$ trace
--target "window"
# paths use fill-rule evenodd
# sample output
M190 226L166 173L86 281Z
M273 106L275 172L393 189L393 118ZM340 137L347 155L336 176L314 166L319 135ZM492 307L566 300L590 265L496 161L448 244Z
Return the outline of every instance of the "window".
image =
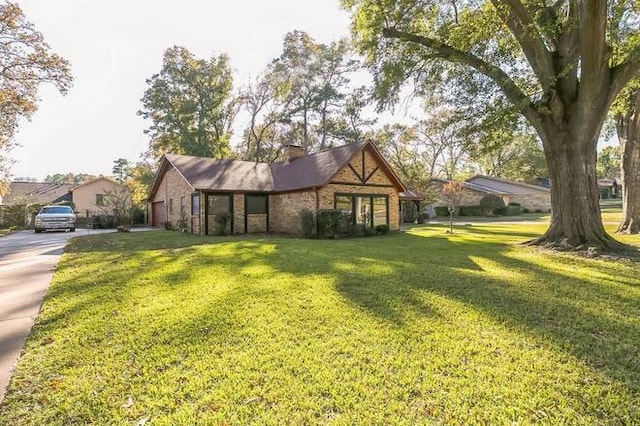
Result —
M183 195L180 199L180 213L181 215L185 213L186 207L185 198Z
M246 195L246 214L267 214L268 210L268 200L267 195L262 194L260 195Z
M191 214L194 215L199 215L200 213L200 195L197 193L191 195Z
M388 225L388 198L384 197L373 197L373 222L376 226L379 225Z
M384 196L349 194L335 194L335 209L339 210L345 215L353 216L348 219L348 223L363 225L369 229L378 225L388 224L388 197Z
M96 205L100 206L104 206L104 194L96 194Z
M173 199L169 199L169 203L168 210L169 214L173 214Z

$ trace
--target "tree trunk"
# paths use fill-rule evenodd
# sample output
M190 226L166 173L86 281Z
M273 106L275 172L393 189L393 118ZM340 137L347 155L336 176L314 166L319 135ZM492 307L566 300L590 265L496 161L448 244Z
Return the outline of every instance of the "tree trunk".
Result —
M638 125L640 105L640 89L630 94L627 105L627 110L624 115L621 114L616 117L616 127L619 140L622 150L621 174L623 195L623 213L621 222L616 231L617 233L635 234L640 232L640 147L638 129Z
M545 234L530 243L560 249L576 249L580 250L595 247L601 251L620 251L626 248L607 234L602 224L599 203L599 195L595 170L596 160L595 142L585 143L575 132L563 131L554 126L547 131L543 140L551 184L551 219L549 227Z

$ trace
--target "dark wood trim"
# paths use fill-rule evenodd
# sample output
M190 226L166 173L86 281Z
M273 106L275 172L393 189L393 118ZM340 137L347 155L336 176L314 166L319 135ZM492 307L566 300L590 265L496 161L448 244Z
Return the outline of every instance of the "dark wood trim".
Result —
M362 177L361 179L364 184L366 182L365 175L365 154L364 150L365 149L361 150L362 162L361 160L362 166Z
M331 181L330 184L347 185L351 186L370 187L378 187L391 188L395 188L395 186L390 184L367 184L363 183L363 184L348 182Z
M360 182L364 183L363 176L360 176L351 163L348 163L348 167L351 169L354 174L360 181Z
M227 192L223 193L219 192L203 192L205 204L205 222L204 235L209 235L209 196L229 197L229 206L230 210L229 212L231 216L230 221L230 234L234 234L234 194ZM202 210L202 198L200 201Z
M379 166L376 166L371 173L369 173L366 177L364 181L364 183L368 182L375 173L379 170Z

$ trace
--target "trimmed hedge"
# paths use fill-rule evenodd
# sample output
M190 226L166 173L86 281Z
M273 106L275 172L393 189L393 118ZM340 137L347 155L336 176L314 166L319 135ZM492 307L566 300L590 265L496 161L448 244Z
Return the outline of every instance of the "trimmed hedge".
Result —
M483 216L483 210L481 206L461 206L459 209L459 216Z

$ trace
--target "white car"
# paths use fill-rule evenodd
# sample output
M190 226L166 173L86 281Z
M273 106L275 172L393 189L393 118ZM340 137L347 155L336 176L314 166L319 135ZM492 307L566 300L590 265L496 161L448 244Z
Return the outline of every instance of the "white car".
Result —
M58 205L52 205L48 206L44 206L36 216L35 219L35 233L39 233L48 230L68 230L71 232L75 232L76 220L76 214L70 206Z

